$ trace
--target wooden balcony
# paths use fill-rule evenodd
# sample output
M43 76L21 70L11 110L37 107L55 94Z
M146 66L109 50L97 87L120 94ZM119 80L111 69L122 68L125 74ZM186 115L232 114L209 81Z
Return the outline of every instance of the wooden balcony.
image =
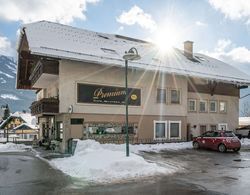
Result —
M33 102L30 108L31 109L31 113L33 116L36 115L41 115L39 116L46 115L54 115L58 113L59 113L59 100L55 98L44 98L38 101Z
M35 66L29 78L29 79L31 82L31 86L34 88L45 88L50 84L56 81L59 77L59 62L55 60L39 60Z

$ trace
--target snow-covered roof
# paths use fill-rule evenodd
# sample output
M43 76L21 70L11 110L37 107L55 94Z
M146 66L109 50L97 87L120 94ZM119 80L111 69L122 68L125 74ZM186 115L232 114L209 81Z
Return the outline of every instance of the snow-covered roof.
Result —
M35 127L36 125L36 118L35 116L31 116L31 114L30 113L16 112L12 114L11 113L9 117L0 124L0 129L12 118L14 117L21 118L25 121L25 124L27 124L31 126L31 127Z
M39 128L35 125L33 125L26 123L22 123L22 124L18 126L13 129L14 130L20 129L21 127L26 126L30 128L31 129L37 129Z
M239 125L241 126L245 126L250 125L250 117L239 117Z
M160 54L157 46L151 43L131 38L118 35L95 32L55 23L44 21L24 25L21 31L21 35L26 34L29 47L31 54L79 61L99 63L99 64L112 65L124 67L124 61L122 57L125 51L128 51L131 47L135 47L142 58L137 61L130 62L129 65L131 67L155 71L155 70L182 75L203 78L211 80L219 80L224 82L235 83L241 85L250 85L250 77L236 68L216 59L198 53L194 53L194 60L188 59L183 53L183 51L175 48L172 52L164 55Z

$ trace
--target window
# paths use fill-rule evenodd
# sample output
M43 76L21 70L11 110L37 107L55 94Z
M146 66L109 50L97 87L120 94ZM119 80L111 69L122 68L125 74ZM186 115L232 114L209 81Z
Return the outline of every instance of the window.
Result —
M204 137L213 137L214 136L214 132L206 132L201 135Z
M217 130L217 129L216 125L210 125L210 130L213 131Z
M224 137L236 137L236 135L232 132L225 132L224 135Z
M90 123L86 124L87 126L87 132L90 134L100 134L98 135L105 134L125 134L126 132L125 124L121 123L105 123L99 122L101 123ZM128 126L128 133L130 134L134 134L137 126L139 125L134 123L129 123Z
M219 123L218 125L218 129L221 130L227 130L228 128L228 127L227 123Z
M167 137L166 132L166 123L168 122L164 121L154 121L154 138L157 139L163 139Z
M192 112L192 111L196 111L196 100L192 99L189 99L188 102L188 110Z
M157 89L157 103L166 103L166 89Z
M171 104L180 104L180 90L171 90Z
M83 119L81 118L72 118L71 121L71 125L82 125L83 123Z
M200 101L200 105L199 103L200 107L199 105L199 111L202 112L207 112L207 101L201 100Z
M226 108L227 104L225 103L227 102L221 101L219 105L220 112L222 113L226 113L227 109Z
M204 134L206 131L206 125L200 125L200 134Z
M169 121L169 133L170 139L180 139L181 137L181 121Z
M211 112L217 112L217 101L210 101L210 105L209 110Z
M63 137L63 122L57 122L56 138L57 139L61 139L62 141Z
M101 50L105 53L112 54L116 54L118 53L114 50L105 48L101 48Z

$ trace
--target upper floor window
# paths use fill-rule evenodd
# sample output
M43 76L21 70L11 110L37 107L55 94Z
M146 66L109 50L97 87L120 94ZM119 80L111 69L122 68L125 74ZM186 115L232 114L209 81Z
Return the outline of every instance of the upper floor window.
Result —
M190 112L195 111L196 111L196 100L192 99L189 99L188 102L188 111L192 111Z
M209 111L212 112L217 112L217 101L210 101Z
M169 121L169 133L170 139L180 139L181 137L181 121Z
M220 101L219 107L219 111L222 113L226 113L227 111L227 105L225 101Z
M157 91L157 103L166 103L166 89L162 89L158 88Z
M180 104L180 90L172 89L171 92L171 104Z
M200 107L199 105L199 111L202 112L207 112L207 101L203 100L200 100L200 105L199 103Z
M210 125L210 130L212 131L216 131L217 130L217 126L215 125Z
M207 131L206 126L207 125L200 125L200 134L202 134L206 132Z

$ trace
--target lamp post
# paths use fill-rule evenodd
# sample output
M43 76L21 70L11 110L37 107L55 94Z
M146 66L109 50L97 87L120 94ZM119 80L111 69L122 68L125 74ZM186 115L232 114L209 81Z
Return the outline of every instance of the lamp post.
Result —
M128 78L127 80L128 72L128 61L139 60L141 58L136 48L132 47L132 48L128 50L130 51L126 51L124 56L123 57L124 61L125 59L125 88L126 94L125 98L126 114L126 120L125 124L126 136L126 155L128 158L129 154L129 143L128 126Z

